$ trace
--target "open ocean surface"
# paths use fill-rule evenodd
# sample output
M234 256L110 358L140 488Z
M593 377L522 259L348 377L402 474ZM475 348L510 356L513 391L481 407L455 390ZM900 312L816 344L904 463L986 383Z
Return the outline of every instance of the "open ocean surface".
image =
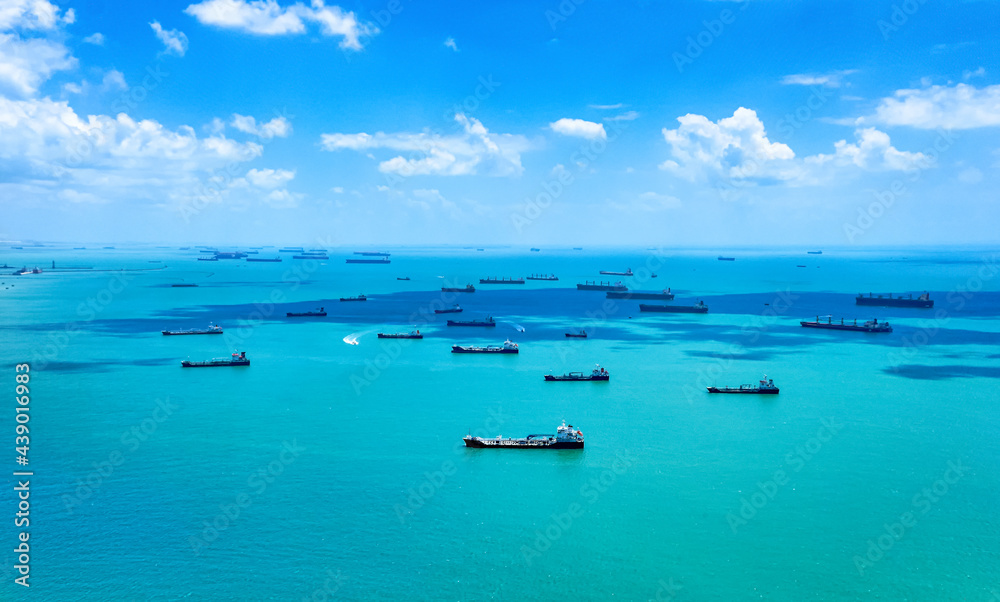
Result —
M330 250L330 260L312 263L264 248L258 257L282 256L283 263L199 262L197 249L120 247L114 250L33 249L0 251L0 265L93 266L86 271L0 277L0 377L12 393L15 363L31 363L31 594L34 599L513 600L1000 600L1000 252L996 249L927 249L728 251L737 261L717 262L718 251L614 249L392 249L391 265L346 265L347 249ZM638 273L625 284L647 291L671 287L680 305L705 300L708 315L639 314L637 301L605 302L604 293L575 291L575 284L630 267ZM460 440L466 434L517 436L552 432L564 418L586 435L583 451L466 450ZM14 578L13 401L0 411L6 451L1 600L28 599ZM936 302L934 310L855 307L857 292L928 292ZM890 321L893 334L818 331L799 327L798 320L826 316ZM497 329L448 328L429 311L457 301L465 318L494 315ZM782 389L779 396L708 395L704 386L754 383L766 373ZM452 355L452 343L501 343L507 336L521 345L519 356ZM227 356L236 348L248 353L250 368L181 369L180 360ZM590 370L598 362L612 373L610 383L545 383L543 374ZM511 286L479 285L479 277L555 273L560 281ZM204 327L212 320L226 328L223 336L163 337L160 329ZM418 328L427 336L421 341L379 341L374 333ZM287 319L284 312L324 306L326 319ZM478 288L475 294L441 294L444 283ZM338 297L369 294L367 303L339 303ZM566 339L562 334L583 327L590 339Z

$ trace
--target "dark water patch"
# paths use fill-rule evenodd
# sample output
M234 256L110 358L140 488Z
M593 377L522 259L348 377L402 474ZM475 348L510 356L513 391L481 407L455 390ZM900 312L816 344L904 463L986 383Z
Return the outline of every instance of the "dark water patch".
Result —
M918 380L944 380L954 378L1000 378L1000 367L950 365L942 366L932 366L913 364L907 364L894 367L884 368L883 373Z
M685 354L689 356L707 359L732 360L742 360L761 361L771 359L778 355L792 353L792 351L780 352L773 350L756 350L752 352L729 353L693 350L686 350Z
M39 369L43 371L74 373L79 372L102 373L111 371L115 368L122 366L136 366L140 367L161 366L173 364L179 365L180 360L173 358L144 358L132 360L109 360L105 359L84 361L51 361L46 363Z

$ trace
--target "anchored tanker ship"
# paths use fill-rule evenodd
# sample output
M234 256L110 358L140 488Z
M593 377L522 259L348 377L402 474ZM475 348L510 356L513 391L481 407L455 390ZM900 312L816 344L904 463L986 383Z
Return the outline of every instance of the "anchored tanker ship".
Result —
M565 421L557 429L557 434L535 434L520 438L503 438L499 436L495 438L485 438L468 435L462 439L467 447L474 448L525 449L582 449L584 445L584 438L581 431L577 430L571 425L567 425Z

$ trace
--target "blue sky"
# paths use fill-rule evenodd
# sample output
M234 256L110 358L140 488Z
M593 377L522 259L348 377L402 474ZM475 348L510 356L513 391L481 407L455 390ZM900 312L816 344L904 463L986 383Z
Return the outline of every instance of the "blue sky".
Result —
M508 2L492 5L401 0L350 3L220 0L145 3L2 0L0 12L0 240L130 241L241 244L328 240L339 243L584 245L865 245L993 243L1000 223L995 191L1000 180L1000 3L992 1L825 2L679 0L675 2Z

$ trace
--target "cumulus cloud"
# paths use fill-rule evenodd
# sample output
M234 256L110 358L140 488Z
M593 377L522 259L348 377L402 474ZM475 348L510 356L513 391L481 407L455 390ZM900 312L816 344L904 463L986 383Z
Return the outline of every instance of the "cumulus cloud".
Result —
M670 148L671 157L659 166L663 169L690 180L713 178L729 181L768 182L782 181L791 184L814 184L834 178L838 170L851 169L868 171L907 170L931 164L924 154L898 150L892 146L888 135L874 128L862 128L855 132L856 142L839 141L834 144L834 153L797 158L793 150L787 145L769 140L763 124L754 111L740 107L732 117L713 122L704 116L689 114L678 118L680 126L675 130L663 129L663 135Z
M283 116L276 117L265 123L258 124L254 117L237 114L233 114L230 125L239 131L249 134L257 136L262 139L267 140L276 137L284 138L290 134L292 129L290 122ZM214 127L218 127L218 124L213 123Z
M285 185L295 177L295 171L280 169L252 169L247 172L246 177L249 183L260 188L267 188L271 189L281 187Z
M150 25L158 39L164 44L165 48L164 53L172 54L183 57L188 48L188 39L186 35L178 30L165 30L158 21L152 21Z
M286 6L279 5L275 0L207 0L188 6L184 11L203 24L261 35L286 35L305 33L307 21L318 24L322 35L343 37L339 44L343 49L362 50L361 39L379 33L376 26L366 23L360 23L353 12L347 12L336 6L326 6L323 0L313 0L309 6L299 3Z
M549 124L550 128L557 133L564 135L584 138L589 139L606 139L607 135L603 125L598 123L586 121L581 119L563 118Z
M103 46L105 42L105 37L101 32L97 32L84 38L82 42L86 43L99 46Z
M0 6L0 30L35 30L42 31L55 29L62 24L72 24L75 20L75 14L72 8L61 14L59 7L45 0L5 0Z
M397 156L380 162L379 171L403 176L422 175L469 175L479 173L494 176L520 175L523 171L519 154L531 147L525 138L517 135L492 133L479 121L460 113L455 115L455 119L462 129L461 134L445 135L425 132L417 133L361 133L353 134L331 133L321 135L321 145L324 150L331 151L348 150L361 151L380 149L408 152L409 156Z
M631 110L618 115L613 116L604 118L605 121L631 121L637 119L640 115L637 111Z
M54 72L73 69L77 64L76 59L71 56L67 48L60 43L41 38L22 39L19 35L0 33L0 91L20 97L34 96L40 85L49 79Z
M981 88L963 83L952 86L933 85L920 89L900 89L891 97L882 99L872 119L883 124L893 126L906 126L923 129L968 129L1000 125L1000 84Z
M241 142L220 136L200 137L187 125L172 130L153 120L135 120L123 112L115 116L77 114L67 103L48 99L14 100L0 96L0 159L9 173L18 174L0 183L0 196L29 193L35 198L77 202L144 201L156 203L173 201L177 203L197 197L207 181L236 162L244 162L259 158L264 148L253 141ZM283 177L277 170L272 179L279 180Z
M796 85L821 86L833 88L837 88L841 86L844 77L857 72L857 70L841 70L823 74L796 74L788 75L782 78L781 83L787 85Z
M459 50L455 41L453 37L450 37L445 40L444 45L449 48L456 52L460 51Z

